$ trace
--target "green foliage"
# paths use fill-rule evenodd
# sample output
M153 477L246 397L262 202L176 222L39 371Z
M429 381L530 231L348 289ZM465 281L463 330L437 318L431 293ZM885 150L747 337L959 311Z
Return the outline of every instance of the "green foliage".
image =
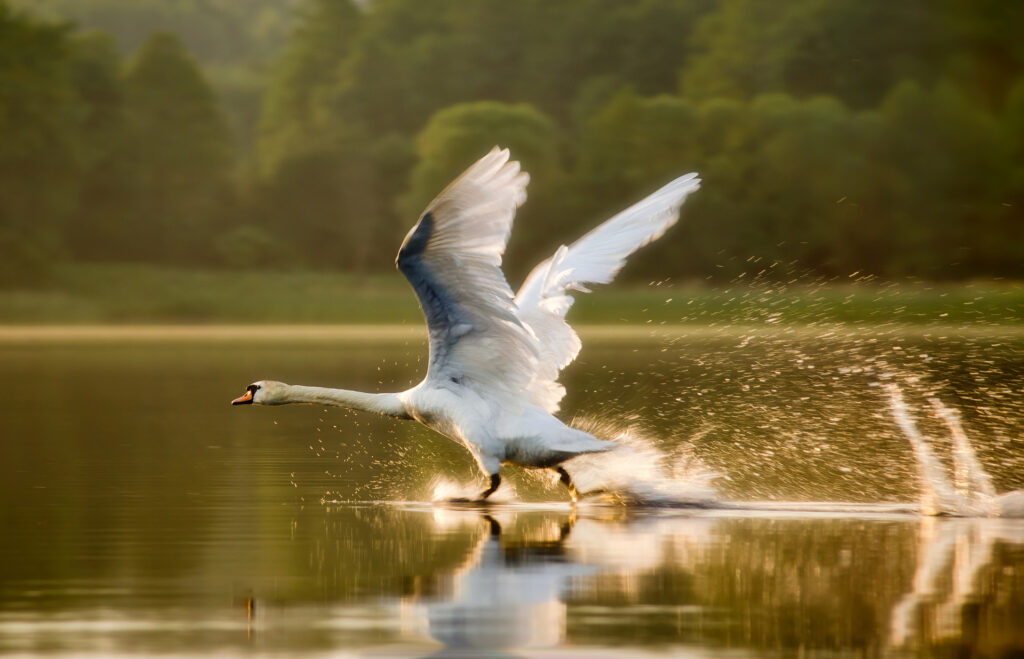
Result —
M699 159L693 127L696 119L693 104L674 96L641 97L632 90L625 90L614 97L602 108L592 116L581 140L579 160L576 173L576 184L581 188L578 196L588 204L584 212L609 212L626 200L695 167Z
M237 143L244 152L250 148L259 112L265 73L269 63L278 53L287 36L293 12L303 0L112 0L8 0L12 5L46 18L69 20L83 29L100 31L113 37L122 52L134 52L156 31L174 33L200 61L223 103Z
M727 277L755 274L767 265L794 261L813 272L837 276L860 270L891 276L954 277L991 268L1019 277L1024 259L1024 225L1009 200L1019 198L1019 184L1006 174L1014 170L1011 112L1001 120L973 104L949 84L926 89L910 82L894 90L877 111L853 111L830 96L800 100L784 94L761 95L748 102L715 100L694 104L675 98L620 94L595 115L583 137L576 181L581 199L588 190L592 216L606 216L675 173L697 169L705 180L704 189L686 205L686 222L652 248L654 267L633 269L655 277L670 263L674 275Z
M903 247L900 264L912 273L935 277L952 267L969 271L987 267L1018 276L1024 273L1024 225L1018 211L1005 202L1015 196L1015 182L1006 175L1014 170L1014 142L1006 138L1013 128L970 101L958 90L947 83L928 89L909 82L896 87L880 107L888 130L879 156L892 166L895 186L886 206L878 211L888 216L890 225Z
M301 157L307 151L321 147L332 127L323 110L321 98L335 81L340 71L340 64L350 49L352 38L360 24L361 13L349 0L315 0L303 6L287 48L277 64L263 105L258 146L261 174L272 176L285 160L291 157Z
M472 162L481 157L496 145L509 148L531 177L528 202L517 212L517 225L510 241L508 262L516 265L506 269L514 281L524 274L535 261L546 256L543 252L557 246L553 237L565 233L556 193L562 187L563 175L559 160L559 144L556 126L550 118L528 104L511 105L490 101L452 105L435 114L417 138L417 163L411 174L408 193L401 199L400 210L409 227L427 204Z
M114 259L124 256L123 236L132 222L131 212L126 203L126 196L133 193L134 173L126 154L131 140L126 125L128 117L125 105L125 92L120 75L121 61L111 37L97 33L77 37L73 42L72 81L83 108L81 129L78 137L80 161L78 208L68 223L65 239L69 252L78 258L89 260Z
M36 242L35 236L18 231L6 226L0 226L0 288L10 288L31 289L45 286L51 283L51 251Z
M239 226L224 233L215 240L215 248L218 254L225 264L234 268L245 268L254 269L259 267L278 266L283 262L286 255L282 253L278 240L271 233L258 227L250 226Z
M712 0L580 0L570 3L553 3L546 0L482 0L475 2L412 2L408 0L386 0L371 3L350 53L343 62L334 101L339 113L379 134L417 132L429 116L449 105L477 100L528 102L557 119L567 119L577 92L594 74L630 82L643 92L654 93L673 89L677 72L688 54L688 35L695 18L712 6Z
M7 262L0 277L9 283L42 281L52 260L151 261L253 267L306 267L366 271L391 269L395 248L424 205L458 173L493 145L510 146L533 180L508 252L513 274L681 172L700 171L705 187L686 204L684 221L631 265L624 276L724 278L805 270L830 278L861 270L888 277L1024 277L1024 51L1016 33L1024 4L991 0L866 0L580 0L559 3L546 0L373 0L0 0L0 228ZM106 33L80 33L57 16ZM258 120L258 135L251 153L245 134ZM14 3L48 20L13 12ZM118 49L140 48L126 63Z
M127 71L125 81L130 140L125 156L131 164L136 181L134 237L139 255L153 259L186 262L207 256L205 240L225 203L231 154L230 141L224 121L211 89L176 37L165 33L155 33L142 47Z
M686 205L686 222L654 247L653 267L638 270L656 276L664 263L675 263L674 274L736 276L748 268L747 258L753 256L767 261L798 258L806 267L830 271L837 257L830 242L849 217L835 202L850 193L855 174L864 164L854 146L866 137L849 111L834 99L822 98L802 102L785 95L764 95L749 103L715 100L697 104L669 96L646 98L627 93L614 98L591 122L582 144L577 183L582 189L596 192L589 215L605 217L680 173L693 170L701 172L705 188Z
M303 262L316 267L355 270L364 269L373 230L376 200L371 191L375 183L371 169L361 166L367 146L355 137L335 149L333 145L289 158L279 166L273 178L260 187L258 203L251 211L250 220L273 235L284 237Z
M797 96L831 94L853 107L869 107L878 102L893 84L904 78L928 80L934 76L934 62L940 61L946 33L931 0L905 0L897 3L867 2L856 0L789 0L783 3L767 3L756 0L721 0L716 10L702 17L694 35L695 55L683 70L682 90L689 97L703 99L719 97L746 98L769 92L786 92Z
M49 18L66 18L89 29L100 30L115 37L120 47L126 50L133 50L141 46L153 32L162 31L176 34L186 45L189 50L205 61L237 62L267 48L267 43L279 43L284 36L290 12L298 4L296 0L178 0L171 2L162 0L11 0L13 4Z
M80 157L76 136L83 111L82 105L75 96L70 63L71 51L68 28L62 25L41 23L16 13L0 2L0 226L5 264L0 273L0 285L23 283L44 272L44 256L52 256L60 250L62 233L77 194Z
M526 104L510 105L489 101L452 105L435 114L417 138L417 152L418 162L411 175L410 191L403 203L404 215L415 218L429 201L466 168L467 164L481 157L496 145L510 148L526 169L539 179L541 187L556 174L558 150L555 126L552 121L534 108Z
M947 0L943 4L943 24L948 32L948 62L945 72L957 85L970 91L971 95L991 109L997 109L1008 99L1008 93L1024 74L1024 41L1020 37L1020 26L1024 24L1024 3L998 0Z

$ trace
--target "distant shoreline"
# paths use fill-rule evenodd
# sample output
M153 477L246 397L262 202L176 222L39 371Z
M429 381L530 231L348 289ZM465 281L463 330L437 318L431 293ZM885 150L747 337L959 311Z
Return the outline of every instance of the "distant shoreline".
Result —
M423 318L412 290L399 273L358 276L346 273L201 270L130 264L64 264L56 267L52 281L32 289L0 289L0 327L103 326L127 327L250 326L340 326L386 327L405 326L412 336L422 336ZM884 324L961 326L1024 325L1024 281L927 282L919 281L884 282L867 277L824 280L799 277L787 282L744 279L715 285L704 282L620 282L596 288L592 294L579 294L568 318L575 326L703 327L750 326L818 326L831 323L877 327Z
M0 325L0 345L100 343L193 342L331 342L335 341L380 342L411 341L427 343L426 326L371 324L318 325L205 324L201 325L143 324L115 325ZM743 324L703 325L694 323L667 325L632 324L610 325L581 325L576 328L582 339L605 341L627 340L632 342L675 339L724 340L767 338L775 339L791 337L808 340L893 335L927 338L936 340L980 337L1017 339L1024 337L1024 324L987 325L886 323L874 324L823 323L763 325Z

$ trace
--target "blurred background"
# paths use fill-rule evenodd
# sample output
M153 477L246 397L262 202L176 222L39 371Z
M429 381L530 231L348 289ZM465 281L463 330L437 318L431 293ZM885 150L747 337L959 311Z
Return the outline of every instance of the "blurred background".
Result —
M76 302L87 288L102 298L133 283L152 296L166 288L211 294L241 276L250 290L292 274L287 290L373 283L376 273L392 272L396 248L422 208L453 176L495 144L508 145L534 178L506 259L513 287L533 264L595 223L682 172L699 170L706 184L686 205L684 221L624 272L625 278L723 283L744 277L771 280L847 281L849 277L928 281L1020 279L1024 267L1024 4L1002 0L642 0L506 1L332 0L0 0L0 319L115 319L134 311L100 312ZM217 305L186 294L160 313L198 320L217 314Z

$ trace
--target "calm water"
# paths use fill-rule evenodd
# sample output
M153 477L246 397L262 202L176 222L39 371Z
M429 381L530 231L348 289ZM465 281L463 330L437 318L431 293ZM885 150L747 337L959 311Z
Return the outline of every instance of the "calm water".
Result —
M256 378L389 391L406 387L421 376L423 347L418 340L358 337L220 336L26 341L8 336L0 346L1 436L0 653L400 656L569 656L962 655L1007 656L1024 650L1024 520L933 518L913 513L921 485L908 441L893 421L880 383L899 382L920 426L948 467L949 433L924 403L932 395L961 412L966 431L999 492L1024 488L1024 333L1010 329L934 330L882 327L698 330L673 336L586 336L581 360L568 372L565 414L615 437L626 429L642 455L606 468L701 492L707 483L735 509L640 509L601 499L572 510L552 477L511 469L499 505L477 508L430 503L438 492L484 485L462 448L413 424L317 407L233 408L227 403ZM848 501L847 506L791 503Z

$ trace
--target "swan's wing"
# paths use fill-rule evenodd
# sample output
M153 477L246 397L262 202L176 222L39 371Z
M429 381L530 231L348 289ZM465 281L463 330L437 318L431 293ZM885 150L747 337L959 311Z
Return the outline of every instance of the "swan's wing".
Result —
M553 413L564 395L564 389L557 381L559 372L575 358L582 346L578 336L564 319L574 300L569 291L589 292L585 285L609 283L624 265L626 258L638 249L658 238L677 221L680 207L688 195L699 188L700 180L695 172L681 177L603 223L567 247L561 246L553 256L536 266L528 276L515 297L519 318L535 334L539 356L536 375L530 386L531 401Z
M500 389L513 400L521 399L536 367L537 353L531 337L515 313L513 295L500 266L517 207L525 201L528 175L520 171L519 162L509 161L509 151L495 148L460 176L429 204L415 227L407 235L397 256L397 265L416 292L428 324L430 348L428 379L462 382L466 380L478 388Z

